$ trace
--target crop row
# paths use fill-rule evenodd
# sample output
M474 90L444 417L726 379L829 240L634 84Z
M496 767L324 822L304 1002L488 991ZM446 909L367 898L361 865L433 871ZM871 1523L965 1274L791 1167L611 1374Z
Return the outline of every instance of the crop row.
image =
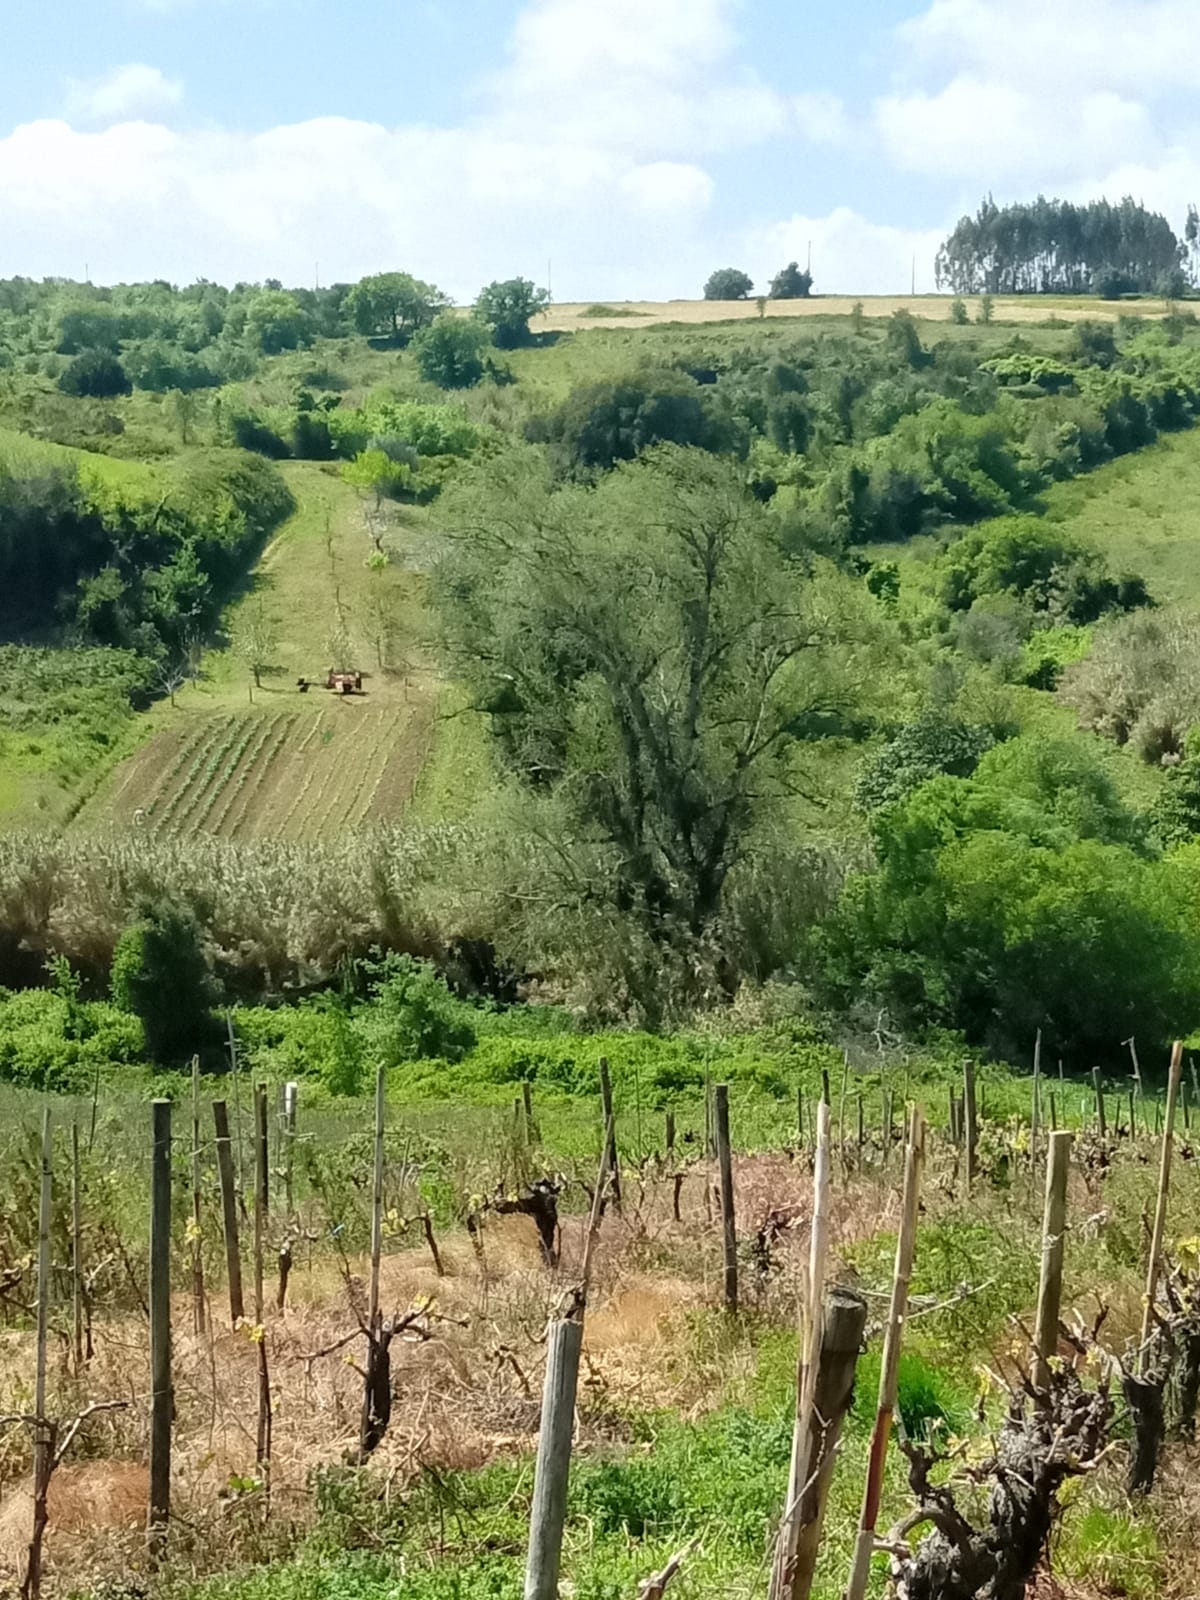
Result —
M192 832L202 830L214 806L230 781L259 728L257 719L242 719L239 733L218 755L209 784L201 791L195 804L187 809L180 823L189 823Z
M246 790L247 782L253 778L247 799L255 792L270 769L288 733L293 719L288 713L280 713L264 724L261 736L249 752L238 773L225 804L212 823L211 832L220 833Z
M352 760L352 750L347 750L339 760L337 755L327 754L326 766L320 782L312 796L312 802L305 814L310 823L317 823L303 831L311 833L319 833L324 826L327 798L330 811L341 789L341 782L345 777Z
M362 763L363 779L360 789L359 801L354 805L351 820L359 825L373 815L381 786L397 742L404 735L396 720L381 718L377 720L375 737L366 751ZM368 768L375 758L379 760L372 779L368 774Z
M197 779L215 744L223 740L236 725L236 719L231 715L209 723L207 736L196 750L188 770L156 823L156 827L165 828L171 823L180 805Z

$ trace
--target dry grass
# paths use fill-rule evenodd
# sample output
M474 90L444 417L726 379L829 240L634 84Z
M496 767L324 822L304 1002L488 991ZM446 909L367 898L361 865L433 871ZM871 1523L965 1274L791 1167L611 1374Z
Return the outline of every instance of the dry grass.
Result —
M759 319L758 307L753 299L744 301L681 300L665 302L610 302L613 312L627 311L625 316L587 317L586 312L594 302L556 304L536 320L535 331L567 332L595 328L636 328L661 323L697 324ZM852 296L846 295L766 302L766 319L788 319L814 317L847 317L859 303L866 317L886 318L902 308L918 318L934 322L950 322L951 296ZM1067 323L1082 320L1114 320L1130 311L1152 318L1167 314L1166 303L1155 300L1126 304L1076 297L997 297L993 301L993 321L1005 323L1041 323L1054 316ZM965 297L972 323L979 317L979 297Z
M573 1281L581 1258L585 1220L563 1218L561 1270L547 1273L528 1218L490 1218L478 1256L464 1231L439 1240L445 1275L438 1277L425 1246L401 1248L383 1260L381 1299L388 1314L428 1304L426 1324L392 1344L393 1416L370 1468L398 1493L423 1469L466 1470L533 1447L539 1418L545 1324ZM687 1325L699 1308L720 1304L720 1231L704 1170L696 1168L683 1184L682 1222L673 1222L671 1180L626 1174L625 1214L606 1217L596 1256L581 1375L580 1446L609 1441L627 1409L668 1407L693 1417L716 1405L730 1384L753 1371L755 1341L749 1324L733 1337L696 1342ZM64 1341L52 1346L51 1410L68 1417L91 1399L124 1398L128 1409L98 1417L54 1482L47 1548L49 1583L57 1587L84 1567L98 1578L140 1563L147 1488L148 1351L144 1320L123 1317L98 1324L95 1359L79 1387L68 1371ZM272 1507L275 1536L284 1541L311 1517L311 1470L350 1458L356 1445L362 1393L361 1340L313 1358L352 1331L366 1263L341 1264L328 1253L307 1259L302 1246L292 1274L287 1309L266 1322L273 1402ZM239 1516L238 1482L254 1475L257 1357L250 1329L231 1329L220 1290L212 1299L212 1337L192 1333L190 1295L175 1301L173 1510L183 1527L179 1560L199 1573L246 1555L246 1538L262 1539L257 1520ZM792 1221L773 1248L771 1272L743 1271L743 1299L763 1315L791 1321L807 1238L811 1179L806 1162L764 1154L736 1161L740 1231L752 1236L772 1210L785 1210ZM17 1577L31 1521L27 1438L10 1430L0 1451L0 1591ZM834 1247L887 1226L898 1204L891 1181L864 1177L838 1186L834 1219ZM30 1334L9 1332L0 1346L0 1411L28 1403L34 1359Z

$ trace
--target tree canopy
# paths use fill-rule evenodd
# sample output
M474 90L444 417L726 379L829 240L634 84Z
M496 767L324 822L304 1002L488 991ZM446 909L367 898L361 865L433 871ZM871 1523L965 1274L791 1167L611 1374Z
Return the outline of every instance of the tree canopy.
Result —
M998 207L989 195L974 217L964 216L939 249L935 265L936 282L958 293L1098 293L1109 295L1157 292L1164 275L1181 271L1185 251L1165 218L1127 196L1115 206L1104 198L1081 205L1038 197L1037 201Z
M812 288L813 279L810 271L800 269L796 261L792 261L772 279L769 291L769 299L792 299L809 297Z
M705 300L713 301L746 299L752 294L754 287L753 280L743 271L733 268L717 269L711 274L704 287L703 296Z
M405 272L386 272L365 277L352 287L346 295L345 308L361 334L388 337L398 342L406 340L418 329L427 326L449 302L446 296L433 286Z
M529 279L516 278L504 281L494 281L481 290L476 301L476 315L491 329L494 342L500 349L512 349L527 343L530 337L530 320L550 303L549 291L538 287Z

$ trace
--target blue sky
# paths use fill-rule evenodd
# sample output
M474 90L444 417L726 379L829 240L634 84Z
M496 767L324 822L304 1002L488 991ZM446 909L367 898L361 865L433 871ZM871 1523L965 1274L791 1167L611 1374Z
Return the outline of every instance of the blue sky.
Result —
M796 0L458 0L59 0L53 29L38 7L0 0L0 273L81 274L85 260L93 277L349 278L386 266L409 266L465 299L487 278L520 272L543 280L551 258L556 298L693 296L713 265L740 264L761 280L812 242L818 289L868 293L906 290L915 254L919 288L930 288L937 239L983 195L1135 193L1177 222L1200 189L1193 87L1200 79L1200 0L858 0L819 7Z

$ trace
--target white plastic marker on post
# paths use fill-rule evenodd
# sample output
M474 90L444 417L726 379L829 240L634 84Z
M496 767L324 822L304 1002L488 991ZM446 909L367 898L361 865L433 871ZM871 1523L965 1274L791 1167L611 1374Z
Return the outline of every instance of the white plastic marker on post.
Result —
M878 1406L869 1457L864 1499L845 1600L864 1600L875 1543L875 1533L882 1494L885 1462L897 1396L899 1359L910 1284L918 1216L921 1177L924 1155L924 1117L920 1106L910 1107L902 1213L881 1367Z

